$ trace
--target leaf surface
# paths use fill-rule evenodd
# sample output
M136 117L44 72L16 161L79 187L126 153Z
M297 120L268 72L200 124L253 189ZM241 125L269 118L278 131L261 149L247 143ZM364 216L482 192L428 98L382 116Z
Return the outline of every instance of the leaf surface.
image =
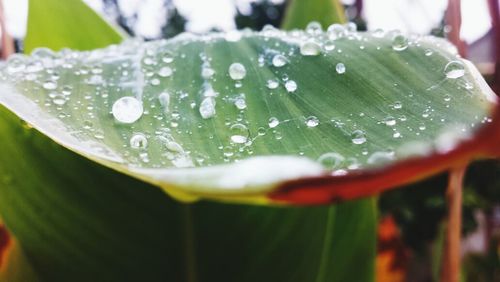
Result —
M472 138L481 125L490 123L497 100L471 63L459 58L447 42L431 37L406 37L400 34L360 33L343 29L330 32L310 31L306 33L300 31L284 32L270 29L260 32L247 31L201 36L183 35L172 40L143 43L136 41L89 52L68 51L53 53L46 49L35 50L31 57L14 56L3 70L0 102L35 128L66 147L105 165L159 186L177 198L190 201L202 197L227 201L265 202L292 199L272 196L287 182L308 178L305 184L293 184L285 190L299 193L304 202L328 202L336 199L330 190L327 195L312 189L299 189L313 178L334 188L336 183L363 182L365 177L379 176L383 170L409 160L413 161L452 154L459 144ZM413 181L421 174L434 173L443 167L432 166L411 169L395 178L397 184ZM375 191L390 184L358 185L367 196Z

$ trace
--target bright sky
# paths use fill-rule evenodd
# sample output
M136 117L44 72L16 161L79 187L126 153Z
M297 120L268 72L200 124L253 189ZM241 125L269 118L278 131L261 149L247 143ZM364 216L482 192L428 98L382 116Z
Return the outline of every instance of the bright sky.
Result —
M383 28L387 30L398 29L404 31L425 34L438 25L446 8L447 0L364 0L364 17L367 21L369 29ZM204 32L214 28L225 30L235 29L234 18L237 7L242 11L248 11L250 3L258 0L172 0L181 14L188 19L187 29L194 32ZM125 15L138 14L138 19L134 27L138 35L151 38L158 37L161 32L161 27L165 21L166 11L162 0L118 0L120 11ZM467 42L472 42L483 36L491 27L487 5L487 1L469 0L462 0L462 14L463 18L462 35ZM3 0L5 8L8 28L11 34L18 38L24 37L26 27L27 11L27 0ZM102 11L103 6L101 0L83 0L98 11ZM348 3L354 2L351 0L342 0ZM278 3L284 0L271 0Z

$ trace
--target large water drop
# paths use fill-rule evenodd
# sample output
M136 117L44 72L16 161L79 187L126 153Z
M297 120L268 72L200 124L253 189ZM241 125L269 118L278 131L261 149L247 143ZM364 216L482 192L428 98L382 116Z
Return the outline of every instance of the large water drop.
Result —
M143 106L142 102L133 97L126 96L128 97L123 97L119 99L113 104L112 109L112 113L114 117L118 122L123 123L130 124L135 122L140 119L143 113Z
M444 72L447 78L454 79L460 78L460 77L464 76L465 72L465 68L463 63L460 61L452 61L448 63L447 63L444 69Z
M239 80L243 79L246 75L246 70L244 66L240 63L234 63L232 64L231 64L228 71L230 76L233 80Z

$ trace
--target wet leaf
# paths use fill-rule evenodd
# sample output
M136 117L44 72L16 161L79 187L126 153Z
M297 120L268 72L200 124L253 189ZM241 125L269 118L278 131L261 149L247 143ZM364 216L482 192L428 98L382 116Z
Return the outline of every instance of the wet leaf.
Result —
M323 177L329 174L332 179L377 171L404 161L451 153L458 144L473 137L477 129L490 122L496 99L472 65L458 57L447 42L428 37L413 37L392 33L359 33L337 26L327 32L286 32L270 29L258 33L249 31L201 36L184 35L169 41L148 42L130 41L123 44L89 52L66 51L54 53L47 49L36 49L31 57L13 56L3 70L0 102L28 123L62 145L105 165L162 187L167 193L188 201L203 197L222 200L269 202L269 193L275 193L282 183L304 177ZM409 182L415 175L398 179ZM305 201L326 201L304 197Z

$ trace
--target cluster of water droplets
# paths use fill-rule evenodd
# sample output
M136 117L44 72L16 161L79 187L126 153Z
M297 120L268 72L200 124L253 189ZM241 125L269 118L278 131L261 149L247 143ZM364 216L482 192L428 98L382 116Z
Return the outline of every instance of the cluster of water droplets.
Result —
M463 99L451 93L442 94L437 90L450 83L467 92L473 92L473 86L467 79L467 69L460 58L449 59L441 54L448 46L440 41L429 43L396 31L357 32L354 24L334 24L324 29L318 22L312 22L302 31L283 32L267 25L261 32L239 31L222 34L216 33L200 36L185 34L170 41L144 42L134 41L90 52L61 51L56 53L44 48L35 50L30 57L19 55L12 56L2 71L2 80L11 82L47 112L69 122L68 132L80 140L97 141L96 149L103 153L114 151L133 165L158 168L203 166L236 161L253 155L274 153L302 155L314 159L337 175L365 167L387 164L399 158L449 150L445 143L465 137L474 125L447 127L447 120L435 110L445 111L453 101ZM354 106L359 112L343 110L343 101L335 98L337 85L363 80L374 85L387 82L372 81L354 61L357 55L381 50L401 57L407 52L421 52L422 59L443 61L437 80L425 90L431 95L442 95L443 105L424 104L423 109L378 92L357 94L354 89L352 95L377 95L383 98L385 104L363 110L363 106ZM252 40L258 47L257 54L244 53L237 55L208 51L210 45L215 50L224 50ZM428 93L415 93L395 83L389 86L397 93L406 93L408 99L424 101L420 96ZM328 81L315 80L315 66L328 61L328 67L317 71L327 73ZM429 141L429 133L438 131L439 126L444 137ZM331 103L325 112L319 95L334 95L322 99ZM337 89L349 90L358 86L350 84ZM478 114L477 123L484 123L485 117ZM325 90L315 84L323 84L332 88ZM411 119L423 119L416 125ZM291 144L300 139L304 144ZM390 148L383 144L397 144Z

